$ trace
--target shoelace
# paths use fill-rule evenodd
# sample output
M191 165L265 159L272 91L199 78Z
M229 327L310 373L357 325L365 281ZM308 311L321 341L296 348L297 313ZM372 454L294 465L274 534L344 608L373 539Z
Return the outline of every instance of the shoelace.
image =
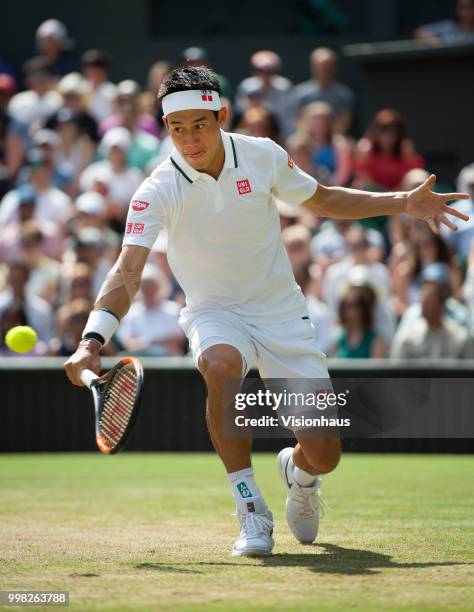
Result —
M296 496L294 491L292 496L296 497L301 504L299 513L302 518L309 518L315 513L319 513L320 518L325 517L325 512L330 508L323 498L319 489L319 488L314 491L304 491L304 487L298 487L296 490Z
M260 535L268 535L268 531L272 532L273 525L273 521L268 517L260 513L255 513L251 512L247 513L240 513L238 512L232 515L236 516L240 519L241 527L240 536L258 537Z

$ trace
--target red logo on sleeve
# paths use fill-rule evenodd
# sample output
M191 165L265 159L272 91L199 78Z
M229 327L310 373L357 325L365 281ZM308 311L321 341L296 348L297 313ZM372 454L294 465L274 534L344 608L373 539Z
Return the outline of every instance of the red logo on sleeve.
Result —
M149 206L149 202L137 200L133 200L131 204L132 204L133 211L134 210L139 212L144 210Z
M236 182L236 183L239 195L244 195L251 192L252 190L248 179L244 179Z
M295 168L294 167L294 162L291 156L288 153L288 167L291 169Z
M131 222L127 223L126 234L142 234L144 230L145 225L142 223L129 223Z

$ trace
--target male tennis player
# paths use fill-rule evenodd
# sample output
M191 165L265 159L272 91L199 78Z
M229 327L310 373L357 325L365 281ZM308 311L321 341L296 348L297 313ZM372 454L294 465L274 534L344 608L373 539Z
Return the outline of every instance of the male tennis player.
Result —
M185 67L174 70L160 88L165 123L170 132L175 149L142 184L131 201L121 255L104 282L76 352L64 365L71 382L81 386L80 373L84 368L100 371L100 350L117 330L139 287L141 273L160 228L168 229L168 261L187 298L180 322L188 337L196 363L208 386L207 421L213 444L228 473L242 530L233 547L233 555L266 556L272 553L272 515L254 478L250 457L251 439L225 437L222 424L224 380L242 378L252 365L258 366L262 378L329 378L324 356L316 350L314 335L300 287L295 282L280 234L279 216L272 200L273 194L293 207L301 204L319 216L352 219L405 212L428 223L435 232L440 224L457 229L447 218L448 213L466 221L469 217L445 205L447 200L466 198L466 194L438 194L431 192L435 176L411 192L373 193L320 185L296 166L284 150L269 139L225 133L222 129L228 111L220 104L220 85L213 71L203 67ZM318 532L320 475L333 471L340 458L340 440L336 437L308 437L295 430L297 445L280 452L277 463L287 494L287 518L290 529L301 543L313 542Z

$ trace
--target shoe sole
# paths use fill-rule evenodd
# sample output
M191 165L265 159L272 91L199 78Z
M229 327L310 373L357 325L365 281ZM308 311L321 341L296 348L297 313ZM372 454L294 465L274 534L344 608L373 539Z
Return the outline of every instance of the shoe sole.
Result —
M238 551L234 549L232 552L232 556L237 556L242 557L244 556L253 558L260 557L267 557L272 556L273 553L272 550L268 551L269 550L256 549L245 551Z

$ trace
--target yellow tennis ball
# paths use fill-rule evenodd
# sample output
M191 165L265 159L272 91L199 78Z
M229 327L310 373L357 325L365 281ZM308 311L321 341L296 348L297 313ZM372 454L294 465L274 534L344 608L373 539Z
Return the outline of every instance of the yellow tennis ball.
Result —
M13 352L24 353L31 351L34 347L37 341L37 335L34 329L28 326L17 326L10 329L5 336L5 340L6 344Z

